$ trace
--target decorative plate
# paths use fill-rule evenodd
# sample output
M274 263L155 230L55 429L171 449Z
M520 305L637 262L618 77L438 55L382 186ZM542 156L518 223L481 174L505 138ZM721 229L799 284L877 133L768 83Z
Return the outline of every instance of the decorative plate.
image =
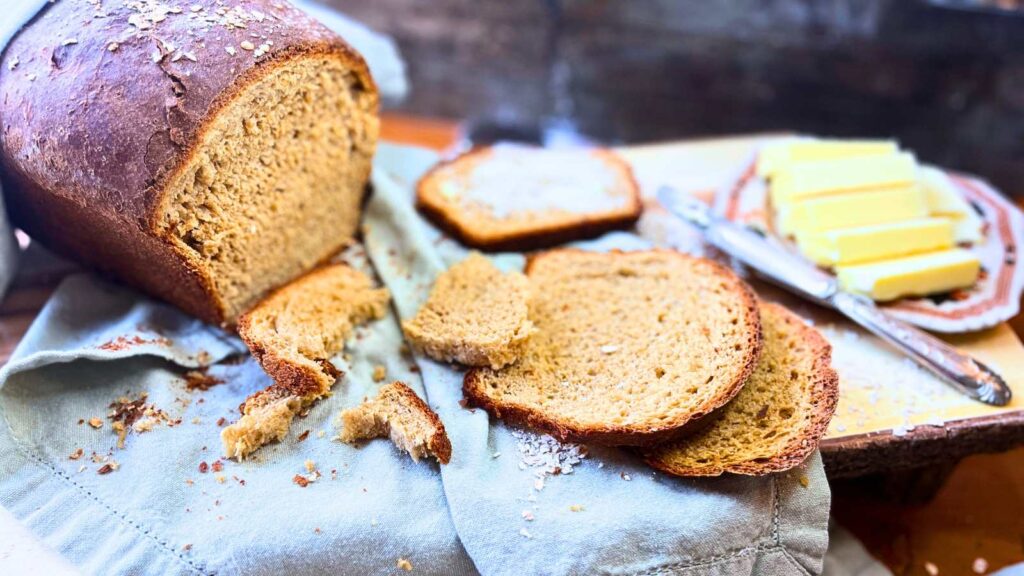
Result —
M1024 281L1024 269L1016 264L1019 241L1024 238L1024 214L984 180L969 175L946 171L946 175L984 219L984 241L969 247L981 261L982 275L975 287L945 295L901 299L881 306L898 318L929 330L948 333L966 332L992 327L1017 315ZM774 235L769 223L771 217L768 205L767 182L756 175L757 154L755 153L736 177L716 194L714 206L717 213L733 221L742 223L766 233L788 250L797 252L792 242Z

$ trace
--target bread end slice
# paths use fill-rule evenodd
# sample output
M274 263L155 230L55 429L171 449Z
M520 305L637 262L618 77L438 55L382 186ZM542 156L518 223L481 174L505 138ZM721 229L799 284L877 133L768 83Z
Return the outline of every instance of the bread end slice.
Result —
M526 277L518 272L502 273L486 257L473 252L469 257L456 264L437 278L427 301L414 318L403 323L403 330L415 349L439 361L454 362L467 366L486 366L499 369L515 361L521 354L527 340L534 329L528 315L529 286Z
M475 149L433 167L417 184L416 207L439 227L469 246L486 251L523 251L549 247L575 240L595 237L610 230L629 228L639 219L642 209L640 189L629 164L608 149L553 150L513 144L500 144Z
M661 471L678 476L716 476L725 473L760 475L787 470L799 465L816 449L827 428L838 399L838 376L831 366L831 347L824 337L794 314L778 304L762 303L761 308L765 342L763 353L754 372L738 395L721 410L721 416L707 428L678 441L645 451L644 456L648 464Z
M381 388L374 399L366 401L358 407L341 411L339 416L341 427L340 440L349 443L387 436L398 447L409 454L416 461L425 456L434 456L441 464L447 464L451 456L451 445L441 419L406 384L396 381Z

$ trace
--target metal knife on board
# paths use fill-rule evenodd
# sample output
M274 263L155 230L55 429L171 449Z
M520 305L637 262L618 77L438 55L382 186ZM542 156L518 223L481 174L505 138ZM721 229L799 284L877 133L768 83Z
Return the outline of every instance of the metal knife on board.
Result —
M758 273L763 278L806 299L837 310L851 320L882 339L968 397L990 405L1004 406L1012 399L1011 390L1001 376L984 364L935 337L892 316L876 306L871 299L841 290L836 279L803 259L772 244L764 236L743 226L712 214L710 208L699 199L663 186L658 193L659 200L670 212L701 229L708 242Z

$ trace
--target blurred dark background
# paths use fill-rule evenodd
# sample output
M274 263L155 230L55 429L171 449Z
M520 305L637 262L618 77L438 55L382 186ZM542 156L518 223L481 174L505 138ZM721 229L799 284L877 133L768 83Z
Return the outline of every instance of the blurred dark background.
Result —
M1024 151L1024 12L1015 0L740 0L728 2L701 0L372 0L324 0L396 39L407 62L412 91L400 109L409 113L467 120L473 125L514 127L529 133L574 131L608 144L763 131L798 131L823 135L894 137L926 161L982 174L1010 193L1023 195Z

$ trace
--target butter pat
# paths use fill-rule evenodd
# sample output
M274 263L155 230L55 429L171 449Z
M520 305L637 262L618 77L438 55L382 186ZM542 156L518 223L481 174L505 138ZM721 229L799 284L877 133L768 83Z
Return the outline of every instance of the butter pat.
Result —
M980 262L970 251L956 248L947 250L872 263L837 267L836 272L839 281L844 290L865 295L877 301L888 301L907 296L920 296L969 287L977 281L980 269Z
M874 188L907 186L916 183L918 176L917 166L913 155L905 152L891 155L863 155L793 163L785 170L779 172L771 182L770 192L773 205L778 208L794 202L811 198Z
M928 207L925 195L916 185L897 188L876 190L815 198L777 209L777 225L780 233L787 235L849 228L924 218L928 216Z
M764 178L772 177L777 173L785 170L794 163L831 159L850 156L887 154L892 156L898 152L898 146L894 141L876 140L837 140L794 139L766 146L761 150L758 158L757 175Z
M796 233L798 247L806 256L819 265L830 266L860 263L950 248L954 243L954 229L952 221L947 218L927 218L820 232Z
M956 242L975 243L982 241L982 234L983 222L981 217L967 201L946 174L940 170L930 166L921 166L919 170L919 180L922 188L926 193L930 214L951 218L954 222L954 233Z

